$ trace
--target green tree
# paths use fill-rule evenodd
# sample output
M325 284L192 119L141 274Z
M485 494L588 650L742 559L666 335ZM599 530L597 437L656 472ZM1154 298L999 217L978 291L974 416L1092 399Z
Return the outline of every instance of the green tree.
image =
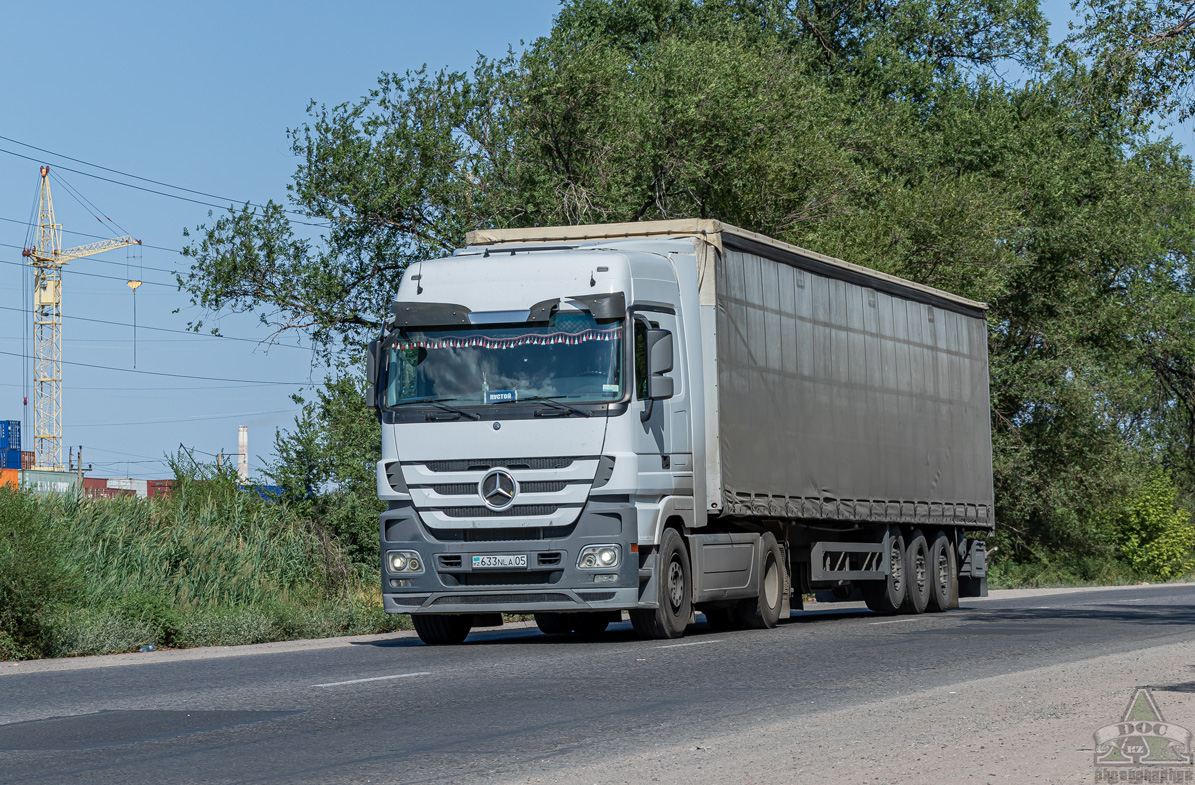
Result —
M290 187L294 210L330 227L319 244L300 240L281 206L234 211L201 228L189 248L195 266L181 282L201 307L257 311L279 329L303 328L351 376L407 263L448 253L470 228L638 220L687 216L714 217L864 265L989 302L994 462L1001 544L1020 557L1040 548L1117 548L1100 514L1141 487L1155 464L1167 463L1183 489L1195 488L1195 354L1190 263L1195 244L1191 163L1170 139L1150 140L1136 117L1104 99L1106 77L1067 49L1049 54L1037 4L1020 0L879 2L866 5L762 0L577 0L564 4L550 35L500 59L481 58L471 72L384 74L376 89L355 103L309 108L310 121L290 134L300 164ZM331 482L347 490L331 504L373 492L369 460L355 466L348 451L330 462L324 452L358 443L335 436L347 429L377 444L376 424L337 387L280 440L279 477L315 496ZM1032 74L1023 85L1007 84L994 71L1013 58Z
M1195 95L1191 92L1195 77L1195 3L1190 0L1075 0L1071 6L1082 15L1082 23L1073 30L1066 43L1091 60L1100 78L1097 86L1105 93L1098 98L1115 100L1138 119L1154 115L1162 119L1176 115L1181 122L1195 114Z

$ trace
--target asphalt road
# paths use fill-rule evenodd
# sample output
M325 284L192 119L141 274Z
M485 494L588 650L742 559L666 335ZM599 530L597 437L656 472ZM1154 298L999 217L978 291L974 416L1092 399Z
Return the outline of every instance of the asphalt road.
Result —
M64 670L0 670L0 783L467 782L529 775L562 781L583 781L586 765L649 747L749 730L752 724L807 716L810 732L816 732L816 714L939 686L1195 639L1195 586L1161 586L991 599L946 614L882 618L860 609L797 612L775 630L713 634L699 620L680 641L637 641L626 622L593 640L552 639L526 627L477 631L461 647L431 648L408 636L385 636L344 646L210 658L170 658L120 667L71 667Z

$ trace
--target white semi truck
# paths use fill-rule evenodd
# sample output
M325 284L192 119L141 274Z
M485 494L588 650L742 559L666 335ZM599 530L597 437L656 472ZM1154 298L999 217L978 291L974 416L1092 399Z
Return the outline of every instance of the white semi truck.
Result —
M382 458L377 467L378 494L389 505L380 520L383 602L390 613L409 613L424 643L460 644L474 627L502 624L502 613L532 614L545 634L598 633L627 611L636 633L649 638L680 637L699 611L714 629L772 628L809 592L828 589L843 598L861 594L871 609L888 614L947 610L962 596L987 594L983 533L994 526L985 304L824 256L710 219L477 231L452 256L413 264L404 276L380 337L370 347L368 396L382 423Z

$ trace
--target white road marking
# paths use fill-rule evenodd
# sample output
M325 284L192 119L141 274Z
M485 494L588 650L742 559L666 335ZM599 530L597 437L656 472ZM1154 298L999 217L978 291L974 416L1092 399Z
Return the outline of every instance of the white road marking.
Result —
M886 624L899 623L903 623L917 621L921 619L915 618L910 618L908 619L903 619L891 620L874 622L868 623L874 625Z
M663 649L701 645L722 642L721 638L716 640L706 640L683 643L659 646L653 647L659 649Z
M415 672L409 673L385 676L365 678L352 680L311 685L314 688L331 687L386 680L400 679L420 676L431 675L431 672Z

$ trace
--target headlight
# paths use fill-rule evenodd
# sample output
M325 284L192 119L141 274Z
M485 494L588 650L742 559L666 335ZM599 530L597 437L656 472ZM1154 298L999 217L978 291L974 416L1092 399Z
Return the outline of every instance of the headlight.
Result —
M402 574L423 573L422 561L418 553L411 551L391 551L387 553L386 562L388 571L393 574Z
M577 565L579 569L610 569L617 568L621 562L621 546L617 544L593 545L584 547L580 552Z

